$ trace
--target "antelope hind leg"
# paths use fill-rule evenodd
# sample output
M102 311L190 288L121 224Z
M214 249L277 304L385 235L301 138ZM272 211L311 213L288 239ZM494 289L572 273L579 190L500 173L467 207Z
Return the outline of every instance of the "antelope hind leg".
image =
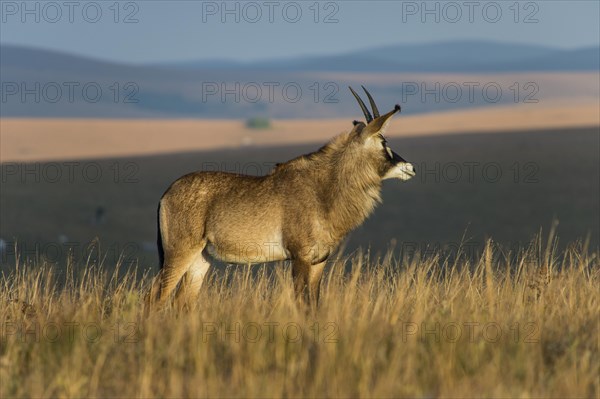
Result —
M185 307L197 298L203 283L205 277L210 267L210 262L205 255L204 251L200 250L183 276L180 286L176 294L175 300L178 304L179 307Z
M201 253L202 247L201 249L182 251L175 253L165 253L165 260L158 277L158 292L156 296L157 298L152 308L161 309L173 293L182 279L184 275L190 268L195 259L198 255L199 250Z

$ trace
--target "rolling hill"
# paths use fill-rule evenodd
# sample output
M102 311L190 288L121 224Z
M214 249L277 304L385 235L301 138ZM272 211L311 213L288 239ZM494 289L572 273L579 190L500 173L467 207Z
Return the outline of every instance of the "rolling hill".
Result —
M402 45L372 49L337 55L274 60L246 63L218 60L166 63L158 65L136 65L92 59L62 52L22 47L4 44L0 46L1 100L0 117L193 118L230 118L243 119L255 116L278 118L311 118L352 116L356 114L356 104L346 89L347 85L369 84L381 103L393 104L399 102L405 103L404 113L420 113L512 103L518 89L522 95L535 92L537 99L576 96L598 97L598 90L593 81L581 92L582 84L576 87L559 79L545 79L541 88L539 74L560 73L569 78L581 73L584 80L599 70L598 47L569 50L532 46L479 41L463 41L420 45ZM491 99L482 93L487 84L500 89L500 96ZM478 95L470 98L467 85L476 82ZM434 96L421 96L428 90L434 90Z

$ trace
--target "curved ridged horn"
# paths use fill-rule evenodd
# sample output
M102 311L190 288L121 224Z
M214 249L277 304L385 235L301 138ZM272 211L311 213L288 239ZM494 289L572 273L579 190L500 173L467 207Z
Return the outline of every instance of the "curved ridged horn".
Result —
M362 100L354 90L350 87L349 88L350 90L358 102L364 114L368 124L369 123L373 120L373 118L368 109Z
M373 113L373 117L376 118L380 117L380 114L378 110L374 100L370 94L365 87L361 85L362 88L366 94L369 100L370 104L372 108Z

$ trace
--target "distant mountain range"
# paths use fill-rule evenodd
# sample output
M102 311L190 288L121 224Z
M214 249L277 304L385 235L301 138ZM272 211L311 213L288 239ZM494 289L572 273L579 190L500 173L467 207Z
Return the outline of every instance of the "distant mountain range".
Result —
M141 65L103 61L62 52L0 44L0 116L45 117L175 117L249 118L255 115L282 118L356 116L356 105L345 87L350 84L358 86L364 82L355 74L401 73L403 77L424 73L480 73L600 71L600 53L599 46L570 50L539 46L478 41L453 42L412 45L400 45L361 50L345 54L243 62L220 60L177 62ZM406 95L409 87L398 83L398 78L387 83L378 79L377 83L369 85L379 102L387 104L416 99ZM489 101L460 99L456 101L415 101L407 108L408 113L488 105ZM509 101L510 96L506 96L493 104Z
M235 61L219 60L176 62L156 64L160 66L187 69L223 68L231 70L247 69L298 71L341 71L364 72L513 72L532 71L573 71L596 70L600 69L600 55L598 46L572 50L566 50L534 45L503 43L484 41L455 41L452 42L387 46L356 51L338 55L301 57L244 63Z

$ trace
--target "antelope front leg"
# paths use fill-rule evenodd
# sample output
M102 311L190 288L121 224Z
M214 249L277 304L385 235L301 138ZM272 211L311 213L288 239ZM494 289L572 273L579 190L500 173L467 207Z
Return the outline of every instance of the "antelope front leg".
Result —
M293 263L292 272L295 294L295 296L299 303L310 306L313 311L317 308L319 299L321 278L326 262L323 262L313 265L307 262L299 260L295 260Z
M309 275L309 294L311 306L313 309L313 311L316 310L319 304L320 289L323 271L326 263L325 261L320 263L310 266Z
M307 287L308 289L310 274L310 264L301 260L294 260L292 266L292 275L296 300L301 304L305 305L309 303L309 297Z

